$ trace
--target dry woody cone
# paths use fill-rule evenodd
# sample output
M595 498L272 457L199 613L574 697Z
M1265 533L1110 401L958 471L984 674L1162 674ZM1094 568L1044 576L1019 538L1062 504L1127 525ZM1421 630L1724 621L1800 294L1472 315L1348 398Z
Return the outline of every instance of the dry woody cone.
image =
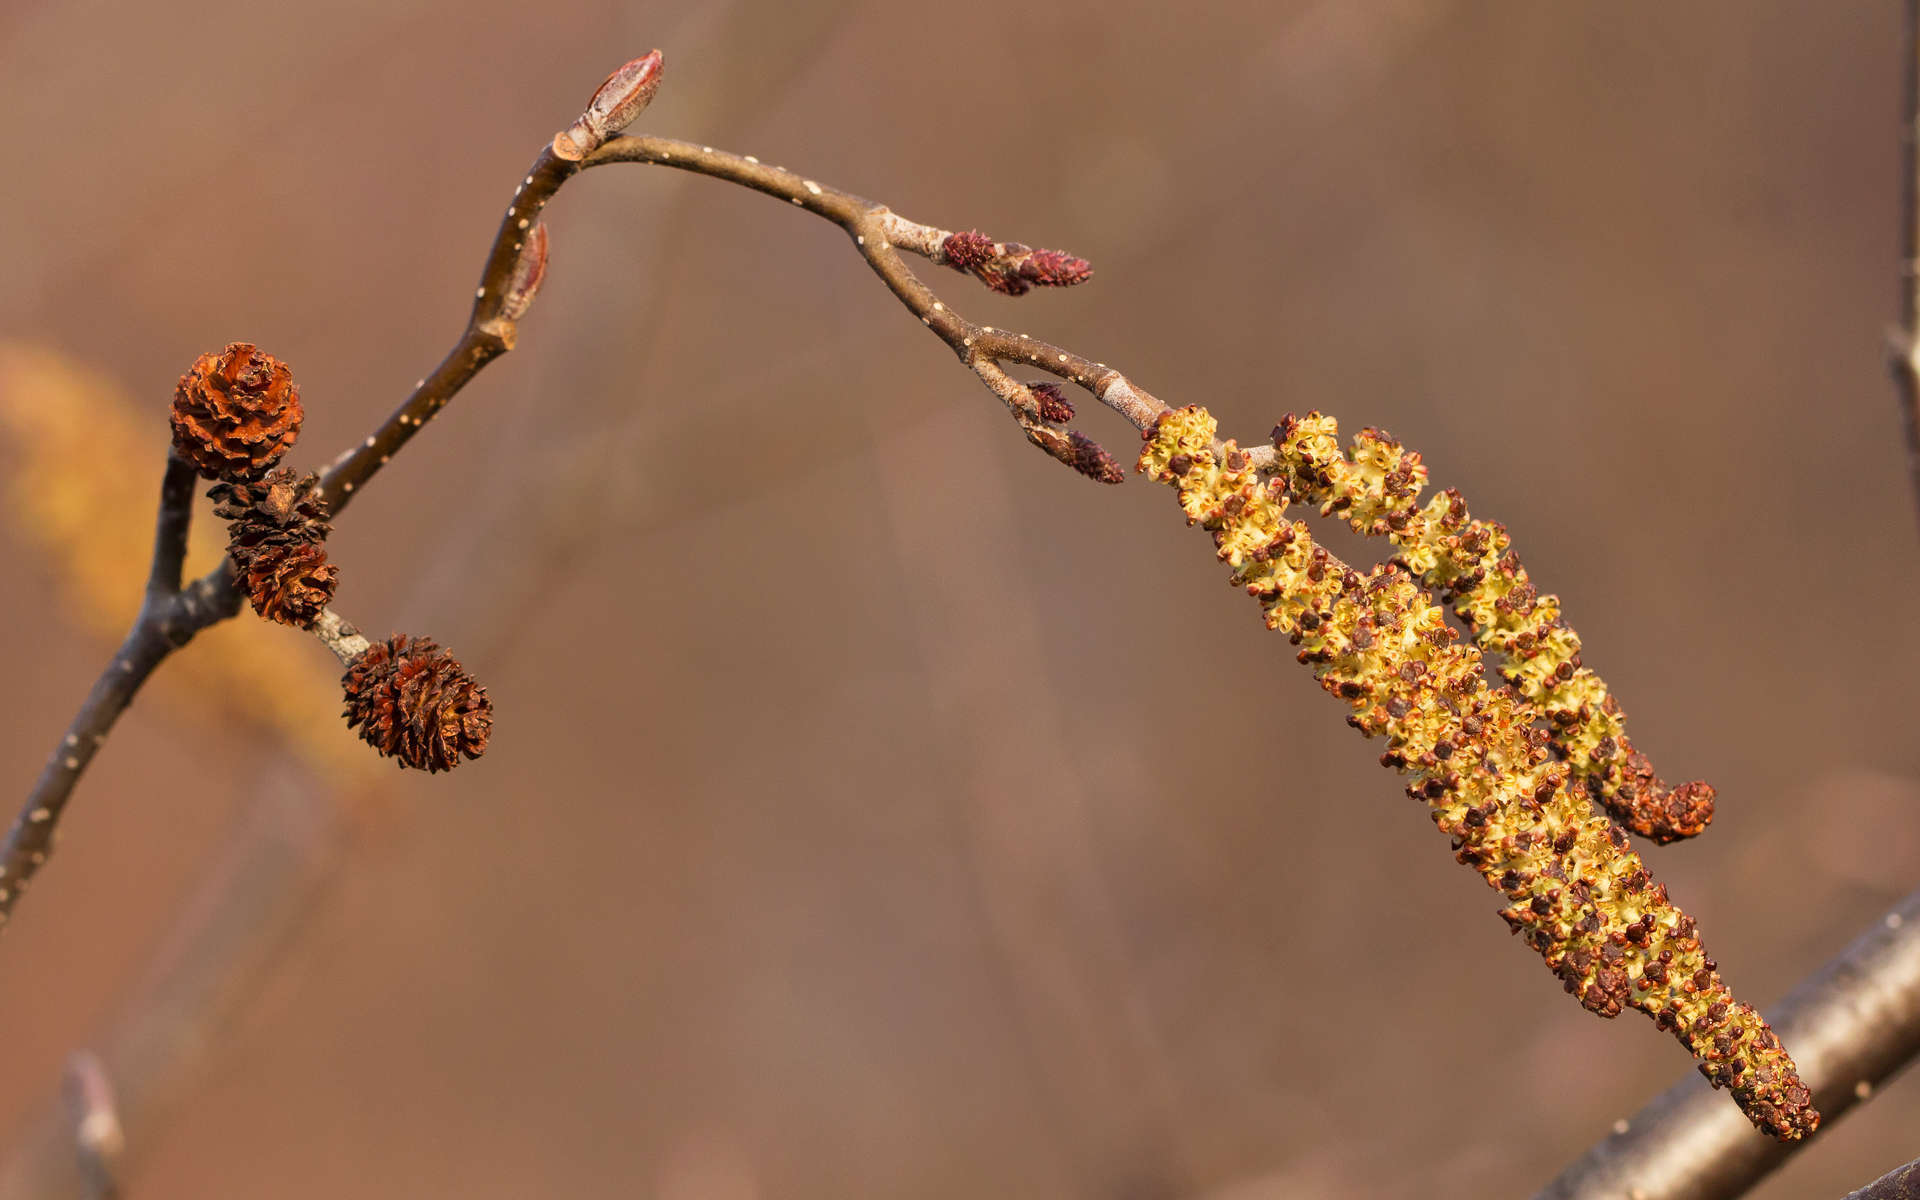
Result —
M1734 999L1697 936L1696 924L1651 877L1622 829L1598 813L1545 726L1546 711L1515 686L1489 686L1479 649L1459 643L1441 608L1404 564L1384 564L1362 575L1317 544L1303 524L1285 517L1291 490L1286 473L1267 480L1231 441L1215 449L1216 422L1201 408L1164 413L1150 433L1138 467L1154 479L1174 486L1189 520L1212 532L1219 558L1233 569L1232 581L1260 600L1269 626L1287 633L1324 688L1349 704L1351 726L1387 742L1381 762L1411 776L1407 791L1451 838L1455 855L1508 899L1501 915L1589 1010L1608 1018L1631 1006L1646 1013L1688 1048L1713 1086L1726 1088L1755 1126L1779 1140L1799 1139L1819 1127L1810 1094L1776 1035L1753 1008Z
M209 480L255 480L272 468L297 438L303 417L298 390L288 366L250 344L235 342L219 353L203 354L178 382L170 414L174 452Z
M261 618L308 629L333 597L339 569L328 561L324 542L330 530L327 507L315 475L300 476L285 468L272 471L262 481L221 483L208 492L216 504L215 515L230 522L228 550L235 578Z
M485 750L492 727L492 705L485 689L472 679L449 653L432 640L400 634L374 643L353 661L343 677L346 724L382 756L395 758L399 766L436 772L454 769L462 759L478 758Z

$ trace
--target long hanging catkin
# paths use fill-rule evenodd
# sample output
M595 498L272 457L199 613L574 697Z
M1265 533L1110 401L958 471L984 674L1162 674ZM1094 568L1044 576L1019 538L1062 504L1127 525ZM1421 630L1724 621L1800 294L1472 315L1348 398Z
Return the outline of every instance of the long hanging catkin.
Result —
M1785 1141L1817 1129L1819 1118L1789 1056L1757 1011L1734 999L1696 935L1696 925L1651 878L1621 829L1596 812L1552 747L1539 707L1513 686L1489 687L1479 650L1459 642L1433 598L1399 562L1361 574L1317 544L1303 524L1286 518L1288 474L1264 479L1232 441L1215 451L1216 421L1202 408L1164 413L1149 434L1138 468L1175 489L1189 520L1208 529L1235 582L1260 599L1269 626L1287 633L1324 688L1350 704L1350 724L1387 742L1382 762L1411 776L1407 794L1427 804L1434 822L1453 839L1455 854L1510 901L1501 914L1589 1010L1610 1018L1628 1006L1645 1012L1688 1047L1713 1085L1726 1088L1757 1127Z
M1273 441L1287 490L1293 498L1344 518L1359 533L1386 537L1401 551L1397 559L1427 585L1454 601L1454 611L1469 626L1480 649L1503 656L1502 677L1546 717L1555 749L1566 758L1573 784L1582 787L1618 821L1640 835L1665 843L1698 834L1711 821L1715 791L1703 781L1668 787L1628 739L1620 707L1601 679L1581 663L1579 635L1563 621L1558 596L1538 594L1503 525L1472 519L1459 493L1449 488L1422 507L1418 500L1428 475L1420 456L1378 429L1363 429L1343 455L1334 419L1312 411L1302 418L1290 414L1275 428Z

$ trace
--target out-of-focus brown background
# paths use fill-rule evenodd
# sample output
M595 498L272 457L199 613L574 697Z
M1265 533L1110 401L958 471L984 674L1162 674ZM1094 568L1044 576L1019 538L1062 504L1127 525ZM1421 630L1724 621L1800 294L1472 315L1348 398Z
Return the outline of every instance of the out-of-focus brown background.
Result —
M329 724L331 659L290 632L261 631L322 723L306 732L224 676L225 630L170 663L86 776L58 857L0 944L0 1127L25 1162L76 1045L172 1081L128 1120L133 1198L221 1196L1209 1197L1520 1196L1688 1067L1682 1050L1636 1014L1606 1024L1581 1011L1493 915L1496 905L1223 573L1159 488L1099 489L1028 449L996 404L812 217L713 181L631 167L574 182L551 209L552 272L520 340L339 522L340 607L367 628L436 635L492 687L499 725L486 759L435 779L376 770ZM1722 815L1699 843L1649 853L1744 997L1766 1005L1920 879L1920 754L1914 741L1920 556L1881 341L1896 302L1900 31L1896 4L1501 5L1460 2L804 4L334 0L302 6L10 0L0 10L0 332L15 362L62 362L131 397L141 453L70 468L146 497L158 479L172 381L199 351L249 338L294 365L309 412L295 461L317 467L380 420L458 332L485 243L527 161L616 63L658 44L670 65L643 128L758 154L936 223L1073 249L1097 265L1088 287L1009 301L938 271L949 304L1116 362L1169 401L1206 403L1245 441L1308 406L1394 431L1515 536L1667 775L1718 783ZM111 646L75 604L75 546L26 520L5 523L0 776L23 791ZM1920 1094L1908 1079L1835 1128L1758 1195L1836 1196L1919 1152ZM33 407L71 401L15 394L0 483L30 469ZM1082 425L1127 455L1134 435L1096 411ZM198 1018L127 1039L166 1003Z

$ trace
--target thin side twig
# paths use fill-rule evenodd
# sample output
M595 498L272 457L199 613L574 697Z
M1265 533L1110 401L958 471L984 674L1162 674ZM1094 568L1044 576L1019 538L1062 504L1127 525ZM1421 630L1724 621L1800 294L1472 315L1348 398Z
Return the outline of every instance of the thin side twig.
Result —
M0 847L0 926L4 923L53 848L55 830L79 778L94 757L120 713L124 711L149 675L174 650L188 642L197 630L181 600L180 581L192 511L194 468L169 454L163 476L149 576L144 602L123 644L93 686L47 762Z
M621 162L668 166L728 181L779 198L836 224L853 238L857 251L900 302L949 347L1004 404L1030 437L1041 428L1038 405L1029 388L1006 375L1005 366L1031 367L1081 387L1143 432L1167 406L1128 380L1120 371L1058 346L1016 332L975 324L948 307L903 261L902 249L940 263L950 231L904 219L886 206L747 157L673 139L633 136L612 139L582 162L583 169Z
M1920 890L1901 900L1842 952L1790 992L1767 1016L1784 1043L1793 1047L1795 1061L1827 1125L1872 1096L1883 1083L1920 1052ZM1739 1196L1815 1138L1780 1144L1760 1134L1698 1076L1691 1074L1625 1122L1538 1193L1536 1200L1715 1200Z
M114 1087L102 1060L90 1050L79 1050L70 1057L66 1072L67 1096L74 1146L89 1200L117 1200L121 1196L120 1161L126 1143Z

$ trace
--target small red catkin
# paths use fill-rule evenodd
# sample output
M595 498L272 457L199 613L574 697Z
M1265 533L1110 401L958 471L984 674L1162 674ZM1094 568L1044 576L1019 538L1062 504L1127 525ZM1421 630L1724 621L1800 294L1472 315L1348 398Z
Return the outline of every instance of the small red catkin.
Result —
M1075 410L1060 385L1050 382L1038 382L1027 385L1037 402L1040 418L1049 424L1063 424L1074 418Z
M1087 261L1058 250L1035 249L1017 242L998 243L980 231L964 231L951 234L942 241L938 260L953 268L973 275L993 291L1015 296L1024 295L1034 286L1053 287L1069 286L1083 282L1091 276L1091 266Z
M1092 271L1089 261L1055 250L1041 249L1033 252L1019 265L1018 272L1021 278L1039 286L1073 286L1091 277Z
M1125 472L1120 463L1106 450L1096 442L1077 431L1069 431L1069 441L1073 457L1067 461L1079 472L1096 481L1107 484L1119 484L1125 481Z
M942 242L942 251L946 265L963 272L972 272L995 257L996 244L991 237L978 231L964 231L951 234Z

